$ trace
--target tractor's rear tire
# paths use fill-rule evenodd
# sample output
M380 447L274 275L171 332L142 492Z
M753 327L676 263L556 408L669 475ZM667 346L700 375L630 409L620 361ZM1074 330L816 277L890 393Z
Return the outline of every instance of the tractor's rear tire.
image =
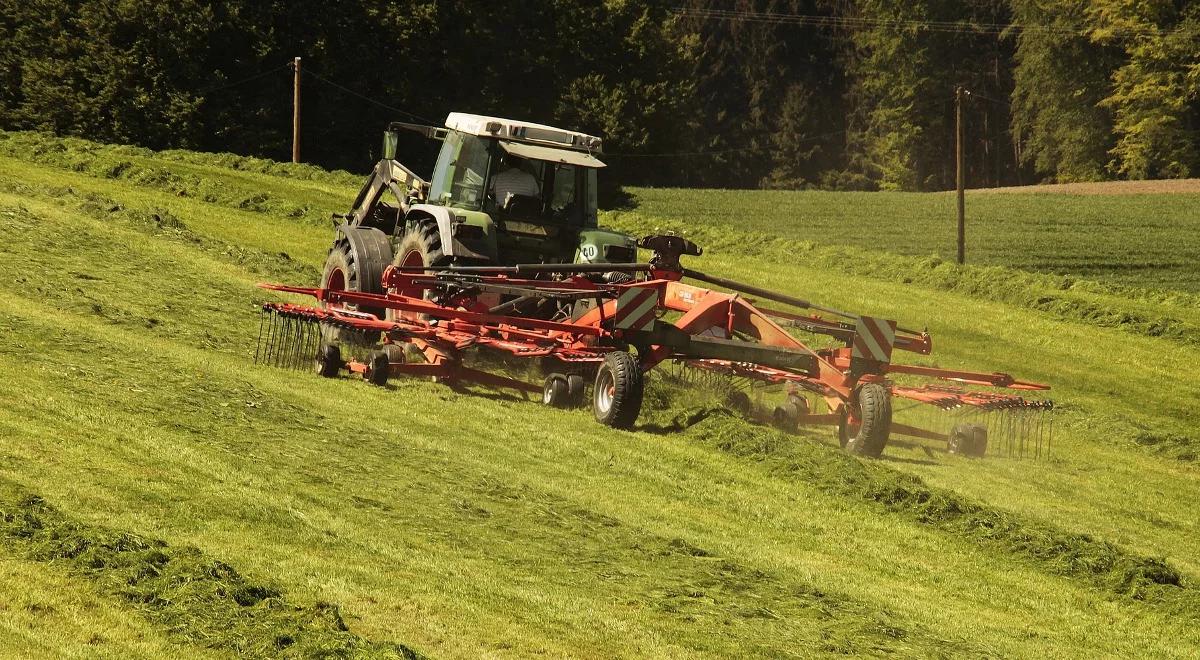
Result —
M851 453L874 458L880 457L888 442L892 418L892 405L890 392L884 385L877 383L865 383L858 387L850 404L857 413L856 417L860 420L860 425L855 435L849 436L849 423L843 422L839 427L839 433L846 451Z
M631 354L621 351L607 353L597 372L593 395L593 408L596 419L602 424L613 428L624 429L631 428L639 415L644 393L644 378L638 361Z
M367 246L365 254L358 254L353 248L350 240L344 236L338 238L330 249L323 269L321 288L368 293L382 293L382 284L377 275L387 263L375 263L386 253L390 253L390 246L381 231L361 231L355 235L358 241ZM322 334L326 343L349 343L369 346L377 342L379 334L322 325ZM362 309L362 311L380 315L382 310Z
M418 224L413 230L406 233L395 250L393 265L405 268L424 268L448 266L451 260L444 253L439 229L436 222L430 221ZM388 320L394 320L398 318L425 319L425 315L413 312L405 312L390 309L386 311ZM429 290L412 289L414 290L392 290L392 292L416 298L429 298Z

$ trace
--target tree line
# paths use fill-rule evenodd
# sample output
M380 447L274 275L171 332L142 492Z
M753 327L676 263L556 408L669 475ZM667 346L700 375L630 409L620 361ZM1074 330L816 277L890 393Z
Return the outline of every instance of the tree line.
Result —
M363 172L378 155L381 129L392 119L438 123L452 110L512 117L577 128L605 136L612 176L621 183L670 186L931 190L953 187L955 88L963 87L967 180L972 187L1059 181L1195 176L1200 168L1200 3L1181 0L763 0L231 0L0 0L0 128L44 130L109 142L251 154L283 159L290 157L292 56L302 56L302 151L305 161ZM427 169L431 151L424 145L406 144L405 160Z

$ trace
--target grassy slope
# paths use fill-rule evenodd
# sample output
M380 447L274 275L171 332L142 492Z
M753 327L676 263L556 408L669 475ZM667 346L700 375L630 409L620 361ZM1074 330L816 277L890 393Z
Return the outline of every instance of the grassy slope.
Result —
M969 263L1007 266L1053 273L1077 275L1116 283L1200 292L1200 271L1194 267L1200 257L1200 244L1191 238L1200 230L1200 194L1103 195L994 194L971 192L966 196ZM634 189L639 211L654 217L734 227L797 240L884 250L911 256L937 255L952 260L955 254L955 199L953 194L705 191L666 189Z
M745 279L783 283L813 298L930 321L943 363L1004 368L1064 385L1060 396L1078 408L1050 464L1008 460L899 462L919 455L897 449L888 464L1005 509L1023 511L1016 533L1036 539L1003 544L930 520L927 510L901 502L887 507L840 486L855 467L826 445L777 439L818 467L783 470L779 448L744 453L706 440L705 423L681 434L609 433L580 412L561 412L502 396L457 393L436 385L401 380L388 391L250 366L258 279L312 280L328 239L319 215L343 206L353 191L339 183L284 179L188 162L223 189L208 202L155 183L4 158L0 160L0 226L13 256L0 265L18 286L0 296L0 322L4 331L0 461L1 472L81 520L195 546L262 581L278 585L294 602L336 601L352 631L373 640L402 642L438 656L492 652L613 655L824 651L1094 655L1103 652L1185 654L1197 644L1191 505L1199 494L1195 469L1104 437L1125 420L1089 422L1111 399L1110 348L1130 345L1127 333L1048 319L1041 313L961 296L844 277L793 264L749 265L731 255L705 257L705 269ZM1138 600L1063 565L1071 551L1035 540L1057 529L1087 531L1144 555L1162 555L1182 570L1184 586ZM1166 425L1195 389L1162 394L1150 373L1133 384ZM31 619L4 638L17 653L54 643L55 628ZM1163 350L1183 361L1196 352L1174 341L1137 337L1131 365ZM266 212L238 210L240 189L272 188ZM180 163L144 154L120 158L150 169L176 169ZM894 471L873 469L863 479L889 489ZM269 209L275 203L308 208L290 220ZM57 578L83 593L90 583L71 573ZM36 582L47 565L19 560ZM105 643L133 645L138 633L130 630ZM1045 356L1032 364L1012 343Z

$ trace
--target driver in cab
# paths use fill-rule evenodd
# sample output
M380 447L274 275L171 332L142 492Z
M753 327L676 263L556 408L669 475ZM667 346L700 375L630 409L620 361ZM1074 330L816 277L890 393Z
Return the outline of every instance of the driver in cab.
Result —
M506 153L502 163L502 170L492 178L491 189L493 196L497 203L503 205L509 193L527 197L540 198L540 191L538 183L534 176L521 167L524 163L523 159Z

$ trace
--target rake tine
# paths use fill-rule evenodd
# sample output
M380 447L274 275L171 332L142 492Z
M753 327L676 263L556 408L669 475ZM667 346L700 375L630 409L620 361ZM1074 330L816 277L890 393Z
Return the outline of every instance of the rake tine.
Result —
M293 362L293 370L300 370L304 354L306 350L308 338L308 321L302 317L297 319L298 321L299 339L297 343L297 349L294 355Z
M290 316L284 318L282 343L278 353L278 358L276 362L277 367L283 368L286 363L287 356L292 336L292 320Z
M307 333L305 349L305 354L302 359L301 369L306 368L306 364L311 361L311 359L315 357L315 349L313 345L316 333L315 330L314 325L311 321L306 324L306 333Z
M287 368L291 370L296 370L296 361L299 350L299 344L303 337L303 333L302 320L296 317L293 321L294 328L293 329L294 335L291 349L287 357Z
M294 370L299 370L307 339L307 321L301 316L296 319L297 325L297 338L295 350L293 352L291 362L291 368Z
M268 336L267 345L264 350L263 360L263 364L270 364L273 358L277 336L278 313L272 307L268 324Z
M266 308L261 306L260 311L260 325L256 347L256 351L254 361L255 365L259 363L259 354L262 349L263 337L263 331L265 322Z

